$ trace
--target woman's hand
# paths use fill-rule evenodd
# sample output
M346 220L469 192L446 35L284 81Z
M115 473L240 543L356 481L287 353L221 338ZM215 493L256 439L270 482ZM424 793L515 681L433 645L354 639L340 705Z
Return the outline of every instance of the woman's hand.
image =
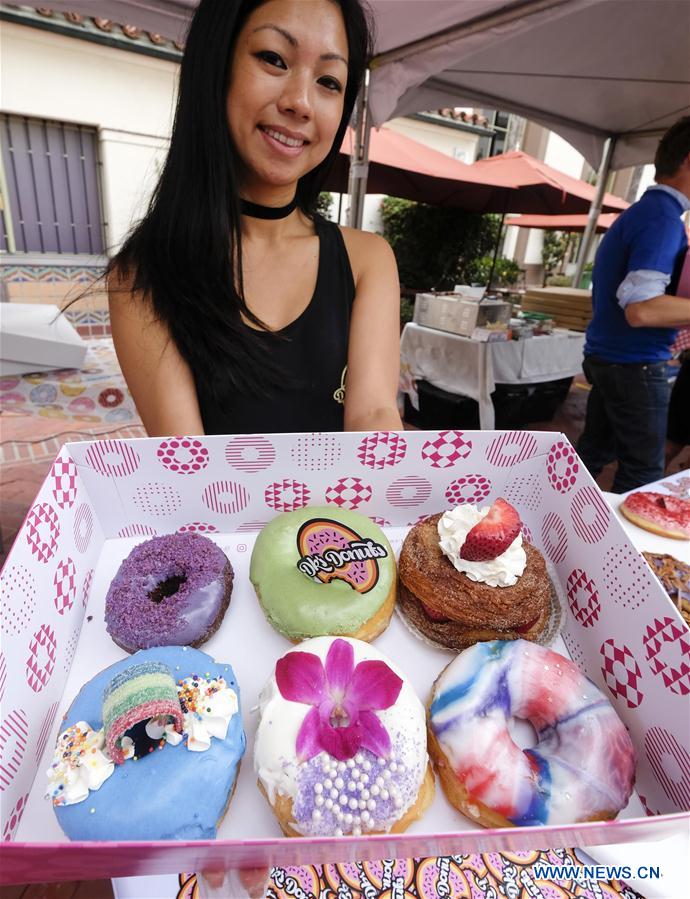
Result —
M350 327L345 403L345 430L353 431L376 430L402 430L402 423L397 407L397 394L399 375L400 323L400 293L396 261L389 244L381 237L371 233L350 229L342 229L355 280L356 290Z
M204 434L194 380L189 367L180 355L165 325L156 320L151 304L145 297L132 291L131 279L111 274L108 285L111 330L119 363L148 436L193 435Z

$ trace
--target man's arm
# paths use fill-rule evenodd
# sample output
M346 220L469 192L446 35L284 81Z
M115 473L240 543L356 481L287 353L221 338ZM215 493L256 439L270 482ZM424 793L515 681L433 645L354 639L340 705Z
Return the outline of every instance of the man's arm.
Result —
M672 328L690 325L690 299L667 294L663 294L646 300L629 303L624 310L627 323L632 327L668 327Z

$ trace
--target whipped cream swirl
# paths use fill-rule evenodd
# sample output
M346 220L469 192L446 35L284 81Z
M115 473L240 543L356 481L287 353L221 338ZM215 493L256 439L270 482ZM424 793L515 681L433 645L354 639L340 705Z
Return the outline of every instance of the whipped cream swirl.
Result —
M105 741L103 730L94 731L87 722L79 721L65 730L60 736L57 742L52 763L47 773L48 779L48 789L45 797L52 799L55 806L76 804L87 798L90 790L97 790L113 774L114 764L103 752Z
M470 561L460 557L460 552L469 531L489 513L490 506L479 508L470 504L459 506L444 513L438 522L439 544L442 551L458 571L464 573L471 581L484 583L493 587L503 587L515 585L526 568L526 554L522 544L522 533L519 534L505 551L493 560L481 561Z
M209 749L212 738L225 739L231 718L238 712L239 705L236 693L228 687L223 677L211 680L191 676L178 683L178 693L184 714L184 731L187 735L187 749L200 752ZM174 741L169 732L172 728L168 726L164 737L170 742Z

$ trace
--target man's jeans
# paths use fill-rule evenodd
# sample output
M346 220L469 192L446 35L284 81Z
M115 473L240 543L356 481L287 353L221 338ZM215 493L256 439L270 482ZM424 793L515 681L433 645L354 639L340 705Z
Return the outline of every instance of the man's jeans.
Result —
M585 427L577 446L577 451L591 474L596 477L606 464L618 460L618 467L612 488L617 494L628 491L661 478L664 473L664 450L670 392L665 363L619 364L606 362L592 355L584 358L583 369L592 386L587 405Z

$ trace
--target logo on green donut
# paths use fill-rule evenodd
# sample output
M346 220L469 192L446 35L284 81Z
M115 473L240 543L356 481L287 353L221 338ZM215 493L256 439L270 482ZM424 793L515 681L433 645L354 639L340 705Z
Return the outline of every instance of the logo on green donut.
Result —
M384 546L370 538L364 538L340 522L327 519L310 519L301 526L297 535L297 545L300 557L296 567L310 579L326 583L336 579L344 581L360 593L367 593L376 586L379 578L378 560L388 557L388 551Z

